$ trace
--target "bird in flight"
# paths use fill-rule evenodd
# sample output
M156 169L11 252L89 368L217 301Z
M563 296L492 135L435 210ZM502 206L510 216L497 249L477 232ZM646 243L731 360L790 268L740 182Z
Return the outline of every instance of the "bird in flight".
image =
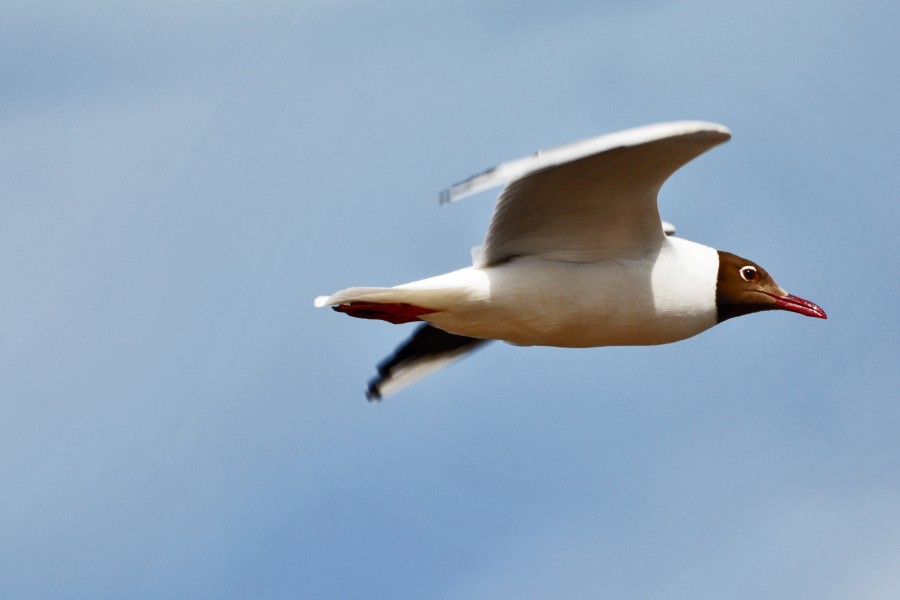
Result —
M473 251L473 266L393 287L354 287L314 299L316 308L328 306L350 316L393 323L424 322L396 352L381 363L366 392L368 400L378 400L443 367L492 339L525 346L585 347L664 344L689 338L730 318L768 310L784 310L825 320L827 314L813 303L785 292L762 267L751 260L674 236L674 227L660 220L656 197L663 183L681 166L732 136L727 127L709 122L681 121L639 127L546 150L498 166L456 184L440 194L442 204L503 184L483 245Z

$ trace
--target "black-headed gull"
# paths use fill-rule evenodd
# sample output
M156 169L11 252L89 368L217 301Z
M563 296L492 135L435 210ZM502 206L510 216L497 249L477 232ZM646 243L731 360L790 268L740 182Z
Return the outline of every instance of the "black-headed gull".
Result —
M470 267L390 288L354 287L314 300L317 307L329 306L350 316L399 323L426 321L413 336L379 367L379 375L369 383L367 398L379 400L490 340L502 340L513 344L570 347L664 344L691 337L727 319L760 311L779 309L824 319L825 312L813 303L785 292L762 267L747 259L669 235L675 230L660 220L656 197L661 186L679 167L732 136L725 126L707 122L681 121L640 127L542 151L501 165L454 185L440 195L442 203L507 183L498 198L484 243Z

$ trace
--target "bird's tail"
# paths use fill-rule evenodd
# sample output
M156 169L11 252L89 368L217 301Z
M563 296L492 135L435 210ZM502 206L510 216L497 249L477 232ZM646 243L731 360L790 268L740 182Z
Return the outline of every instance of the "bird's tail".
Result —
M328 296L320 296L314 299L314 306L319 308L329 306L335 306L352 302L388 303L395 302L401 302L408 299L408 295L405 290L398 290L394 288L374 287L352 287L340 291Z
M355 287L346 289L329 296L318 296L313 303L317 307L331 306L334 310L359 318L378 319L397 324L423 320L419 317L445 310L457 303L464 297L464 290L422 286L413 287L410 285L390 288L372 287Z

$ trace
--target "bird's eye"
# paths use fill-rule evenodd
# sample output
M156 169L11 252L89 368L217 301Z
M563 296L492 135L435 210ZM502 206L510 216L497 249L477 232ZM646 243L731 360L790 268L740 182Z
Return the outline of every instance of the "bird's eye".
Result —
M745 266L740 269L740 275L744 280L748 282L752 282L756 281L758 276L757 269L752 266Z

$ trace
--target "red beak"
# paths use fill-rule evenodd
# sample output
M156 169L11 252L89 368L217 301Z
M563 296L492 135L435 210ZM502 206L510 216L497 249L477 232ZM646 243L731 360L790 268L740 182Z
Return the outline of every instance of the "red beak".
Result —
M781 309L798 313L806 316L827 319L826 314L823 309L811 302L802 298L788 294L783 296L769 293L766 294L770 296L775 300L777 307Z

